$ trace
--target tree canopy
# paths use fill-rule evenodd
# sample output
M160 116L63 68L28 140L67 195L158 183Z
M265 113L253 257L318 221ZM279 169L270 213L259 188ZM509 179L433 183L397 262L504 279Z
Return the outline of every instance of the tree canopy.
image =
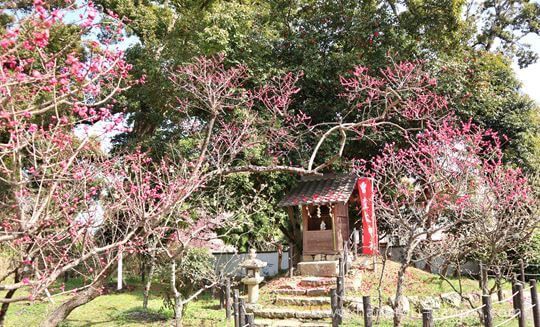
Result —
M127 50L135 77L145 76L145 84L131 88L125 95L118 108L127 107L134 125L133 132L120 136L117 140L118 147L143 144L161 156L167 151L165 144L182 147L181 143L168 128L176 115L172 108L176 100L175 87L167 77L167 71L179 64L191 61L194 56L224 54L228 65L243 63L253 72L252 84L274 74L290 71L304 73L298 82L299 90L291 106L297 112L303 112L310 116L314 125L325 122L352 121L359 118L347 113L350 104L341 95L340 77L359 64L377 72L392 61L407 60L425 61L431 74L438 79L437 91L444 95L460 117L508 136L509 140L504 145L511 161L530 171L537 171L540 167L538 160L540 145L538 126L538 105L520 91L521 86L511 67L512 60L517 60L522 67L535 61L535 55L521 39L528 33L538 34L539 4L526 1L484 1L476 2L460 0L386 1L321 0L317 1L167 1L99 0L100 5L128 19L127 30L139 40ZM345 158L368 158L378 153L386 141L401 142L399 132L373 135L349 142L346 146ZM334 153L340 143L336 141L323 144L321 155ZM272 221L284 221L284 214L268 212ZM336 161L333 170L348 169ZM300 164L308 158L290 158ZM305 143L313 141L312 135L306 135Z

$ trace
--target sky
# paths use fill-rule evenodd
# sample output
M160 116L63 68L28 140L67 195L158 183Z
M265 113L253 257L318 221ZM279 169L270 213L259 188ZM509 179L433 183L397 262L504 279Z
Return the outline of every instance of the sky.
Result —
M535 63L524 69L520 69L515 63L514 68L518 77L523 83L523 91L534 99L540 104L540 62ZM536 35L530 35L524 38L524 40L531 44L531 47L535 52L540 53L540 37Z

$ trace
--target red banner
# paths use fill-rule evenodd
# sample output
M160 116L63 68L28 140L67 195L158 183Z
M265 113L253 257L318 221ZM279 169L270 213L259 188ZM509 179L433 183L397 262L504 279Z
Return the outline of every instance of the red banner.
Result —
M360 206L362 215L362 241L363 249L362 253L368 255L373 255L378 254L378 236L376 219L374 213L373 186L372 180L368 178L362 177L357 180L357 187L359 195Z

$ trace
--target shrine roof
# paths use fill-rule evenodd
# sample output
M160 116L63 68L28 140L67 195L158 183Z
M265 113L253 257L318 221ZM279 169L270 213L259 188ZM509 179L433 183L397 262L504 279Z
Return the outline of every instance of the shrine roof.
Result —
M296 187L294 188L279 202L279 206L284 207L302 205L318 205L336 203L343 203L348 201L354 189L356 181L359 178L355 175L343 175L328 174L320 176L314 176L304 177Z

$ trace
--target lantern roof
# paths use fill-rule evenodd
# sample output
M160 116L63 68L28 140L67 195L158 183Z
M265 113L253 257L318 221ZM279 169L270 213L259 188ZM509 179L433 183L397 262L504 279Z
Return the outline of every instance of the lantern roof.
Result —
M358 178L355 174L326 174L324 175L303 177L299 184L294 188L279 202L279 206L284 207L302 205L320 205L336 203L344 203L348 201L355 188L355 184Z

